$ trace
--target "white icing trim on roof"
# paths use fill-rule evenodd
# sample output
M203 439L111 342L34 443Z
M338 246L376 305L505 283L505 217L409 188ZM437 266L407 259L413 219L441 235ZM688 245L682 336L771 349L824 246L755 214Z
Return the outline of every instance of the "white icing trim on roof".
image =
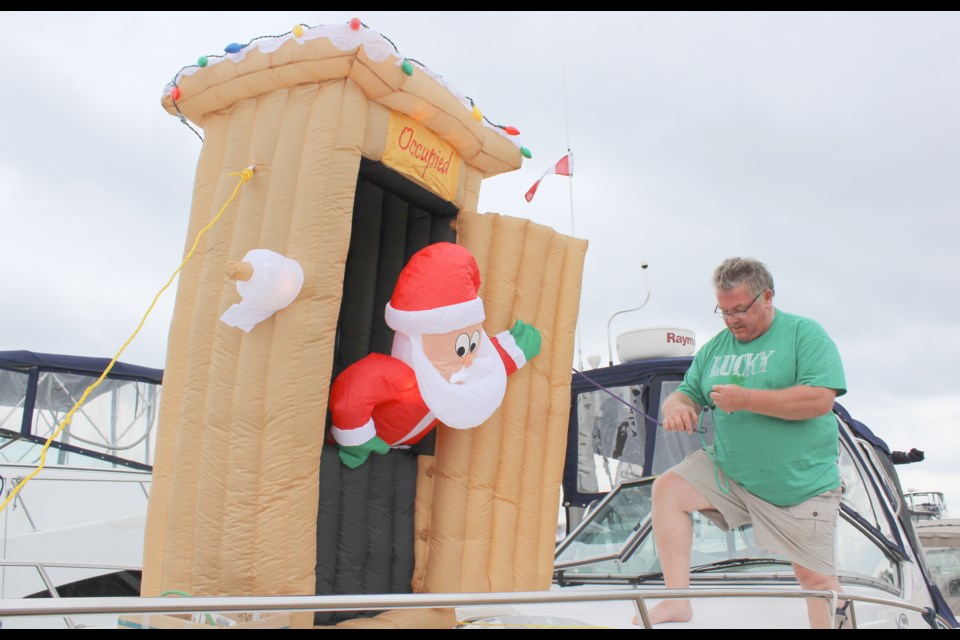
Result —
M340 51L350 51L362 45L367 56L378 63L390 56L397 56L396 64L400 66L405 58L383 35L373 29L362 27L355 31L348 23L321 25L304 30L303 35L298 38L292 32L276 37L256 39L236 53L225 53L221 56L209 57L206 67L194 65L182 69L176 76L175 82L181 77L191 75L205 68L228 60L237 63L243 60L249 51L256 49L264 53L271 53L291 39L302 42L319 38L326 38ZM443 78L417 63L416 69L426 74L440 84L460 101L467 110L472 111L473 105L468 98L446 83ZM495 131L515 144L519 148L521 146L516 136L511 136L499 128L482 119L481 124ZM174 85L172 81L165 85L163 95L169 94Z

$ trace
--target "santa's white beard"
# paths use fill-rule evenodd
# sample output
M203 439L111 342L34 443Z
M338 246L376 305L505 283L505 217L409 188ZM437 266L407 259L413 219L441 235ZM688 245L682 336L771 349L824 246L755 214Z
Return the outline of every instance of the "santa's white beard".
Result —
M506 386L506 372L499 354L483 330L472 364L453 374L449 383L424 354L421 337L395 333L392 355L406 363L414 370L422 398L429 409L443 424L458 429L468 429L478 426L488 419L502 403Z

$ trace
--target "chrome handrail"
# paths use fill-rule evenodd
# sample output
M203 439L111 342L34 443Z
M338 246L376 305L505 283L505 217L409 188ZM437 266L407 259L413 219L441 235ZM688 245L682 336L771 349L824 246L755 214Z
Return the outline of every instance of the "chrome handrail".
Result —
M6 568L23 567L35 569L51 598L61 598L55 581L51 579L48 569L78 569L105 572L141 571L141 567L126 565L56 562L21 561L16 560L0 559L0 576L4 575ZM64 622L68 628L73 629L78 627L70 616L63 616ZM12 602L20 599L0 599L0 602L8 601Z
M717 598L821 598L835 605L840 600L884 605L925 614L930 613L927 608L892 599L817 590L701 589L670 589L664 590L612 589L591 591L548 591L480 593L340 595L318 596L286 596L140 597L44 599L0 599L0 617L15 616L46 616L112 614L180 614L218 612L362 611L392 609L449 608L464 606L535 604L613 601L632 601L646 629L651 627L646 611L646 600ZM849 612L854 629L857 625L852 603Z
M62 562L18 560L0 559L0 568L7 567L32 567L40 569L53 568L84 569L110 571L141 571L142 567L138 566L128 565L85 563Z

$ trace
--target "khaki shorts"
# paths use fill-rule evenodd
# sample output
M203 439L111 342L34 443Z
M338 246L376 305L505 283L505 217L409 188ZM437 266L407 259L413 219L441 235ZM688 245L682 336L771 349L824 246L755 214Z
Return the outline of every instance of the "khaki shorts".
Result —
M780 553L793 562L809 570L828 576L836 576L835 549L835 536L841 492L840 488L825 492L796 505L781 508L754 495L719 471L719 483L725 487L729 482L729 494L718 489L713 462L704 450L700 449L669 470L685 480L715 508L700 512L725 532L752 522L756 543L771 551Z

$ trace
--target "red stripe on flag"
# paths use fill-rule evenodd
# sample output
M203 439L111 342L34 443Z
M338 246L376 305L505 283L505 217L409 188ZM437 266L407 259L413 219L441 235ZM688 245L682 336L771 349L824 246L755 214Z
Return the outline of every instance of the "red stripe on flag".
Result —
M541 181L548 175L553 174L568 176L573 176L572 160L573 161L572 152L561 158L556 164L545 172L530 188L524 196L526 201L530 202L533 198Z
M524 196L527 202L530 202L533 198L541 181L542 180L537 180L529 189Z

